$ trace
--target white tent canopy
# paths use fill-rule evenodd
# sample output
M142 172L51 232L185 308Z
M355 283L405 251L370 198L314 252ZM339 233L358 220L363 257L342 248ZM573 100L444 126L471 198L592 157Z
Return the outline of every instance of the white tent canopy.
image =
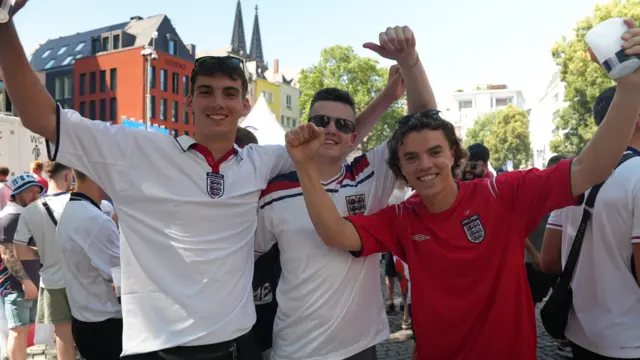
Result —
M256 136L260 145L285 145L285 131L278 121L268 105L262 93L259 98L246 118L241 124L240 126L253 132Z

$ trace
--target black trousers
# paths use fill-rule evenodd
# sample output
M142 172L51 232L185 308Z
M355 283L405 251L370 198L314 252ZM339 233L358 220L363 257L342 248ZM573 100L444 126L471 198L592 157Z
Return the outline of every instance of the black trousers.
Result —
M132 355L122 357L122 359L131 360L262 360L262 356L252 332L250 332L233 340L215 344L198 346L179 346L149 353Z
M590 351L572 342L570 342L574 360L640 360L640 358L630 359L615 358L603 356Z
M123 324L122 319L109 319L99 322L84 322L72 317L72 335L76 344L76 348L84 360L119 360L122 352L122 342Z

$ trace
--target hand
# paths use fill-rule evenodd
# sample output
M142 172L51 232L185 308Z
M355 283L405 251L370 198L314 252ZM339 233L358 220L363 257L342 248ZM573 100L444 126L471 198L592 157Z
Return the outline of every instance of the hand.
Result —
M31 280L24 280L22 283L22 287L25 295L24 296L25 300L33 300L37 299L38 295L38 289Z
M636 55L634 56L640 57L640 30L636 24L632 19L625 19L625 24L629 29L621 38L626 42L622 45L625 50L625 55L630 56ZM623 85L640 86L640 68L633 73L615 80L618 84Z
M396 64L390 67L388 81L383 91L391 97L392 97L394 101L400 99L406 90L404 77L400 69L400 66Z
M413 31L407 26L397 26L392 28L388 27L385 32L381 32L379 35L379 45L372 42L363 43L363 47L373 51L385 58L396 61L403 68L412 66L417 62L416 41Z
M287 150L291 158L296 165L303 165L307 162L312 162L319 148L324 143L324 129L319 128L311 123L305 123L286 133L285 139Z

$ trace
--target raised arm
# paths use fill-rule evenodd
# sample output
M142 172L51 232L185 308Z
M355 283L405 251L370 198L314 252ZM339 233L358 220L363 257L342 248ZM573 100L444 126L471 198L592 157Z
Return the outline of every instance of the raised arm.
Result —
M20 114L20 118L24 127L52 142L56 140L56 104L44 86L33 71L18 37L16 29L12 20L0 25L0 67L3 73L3 77L14 105ZM23 7L26 0L16 0L16 7Z
M616 80L617 86L615 97L605 118L592 138L579 155L573 160L571 170L571 189L574 196L580 195L593 186L606 180L620 159L626 148L640 115L640 69L631 74ZM635 55L640 55L640 30L632 20L626 20L625 24L629 27L629 31L623 35L625 52L626 56Z

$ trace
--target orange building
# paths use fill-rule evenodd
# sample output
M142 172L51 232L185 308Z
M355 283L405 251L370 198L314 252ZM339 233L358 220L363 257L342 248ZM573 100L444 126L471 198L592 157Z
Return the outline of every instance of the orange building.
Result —
M53 97L65 107L75 109L87 118L105 121L114 124L122 124L124 120L144 123L148 116L152 125L168 129L175 137L184 134L193 136L193 118L185 111L184 100L189 91L189 82L195 54L195 46L183 43L166 15L158 15L147 18L133 17L127 22L47 41L33 54L31 62L33 67L46 73L46 85ZM147 80L149 86L147 99Z

